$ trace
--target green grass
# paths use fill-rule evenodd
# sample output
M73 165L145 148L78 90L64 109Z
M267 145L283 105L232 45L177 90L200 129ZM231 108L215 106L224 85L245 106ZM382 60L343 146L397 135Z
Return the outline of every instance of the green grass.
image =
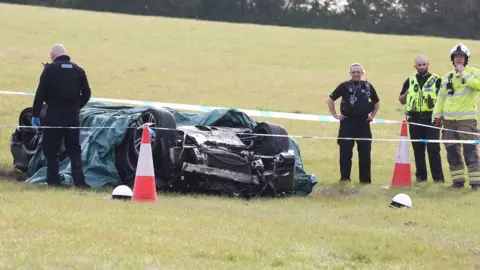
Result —
M352 187L338 185L338 147L335 140L298 139L306 170L317 175L320 182L308 198L248 201L211 197L175 196L160 195L158 205L141 205L104 200L109 192L52 191L17 183L5 182L0 184L1 215L0 222L0 269L93 267L117 269L266 268L302 269L349 268L388 269L404 268L480 269L480 257L477 207L480 195L467 191L449 191L445 186L417 185L411 189L386 190L380 187L390 183L397 146L396 142L374 142L372 151L373 185L365 187L357 185L358 168L355 149ZM348 78L348 66L353 62L363 62L369 80L377 89L382 104L377 118L403 120L397 97L404 81L413 71L413 59L420 54L426 54L432 63L432 72L443 74L451 68L448 52L457 40L435 38L407 37L219 23L39 8L0 4L0 89L34 92L44 62L48 61L48 51L54 43L65 43L72 58L87 70L94 96L277 111L328 114L325 98L343 80ZM333 123L254 118L280 123L293 135L337 136L338 123ZM33 103L31 97L1 96L0 125L17 125L19 111ZM12 160L9 148L10 129L2 128L0 138L0 166L10 168ZM391 199L397 192L407 192L413 199L414 208L407 211L387 208ZM399 138L400 125L373 124L372 129L375 138ZM478 66L479 41L465 41L472 52L471 66ZM450 183L445 152L442 145L444 172Z

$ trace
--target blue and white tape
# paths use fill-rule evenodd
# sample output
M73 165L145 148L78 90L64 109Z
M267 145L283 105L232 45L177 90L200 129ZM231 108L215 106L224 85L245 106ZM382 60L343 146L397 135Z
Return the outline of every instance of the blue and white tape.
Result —
M183 104L158 102L119 99L103 98L97 98L91 97L92 101L117 103L158 108L165 108L165 107L174 109L191 111L208 112L215 110L224 110L229 108L208 106ZM265 111L241 109L236 109L250 116L254 116L270 118L278 118L296 120L318 121L323 122L338 122L340 121L331 116L323 115L288 113L281 112ZM476 133L448 129L417 123L409 122L409 124L421 126L453 132L480 136L480 134ZM7 91L0 91L0 94L13 95L34 96L35 92ZM371 122L374 123L400 124L404 121L395 120L375 119ZM408 141L431 142L448 142L443 140L410 140ZM331 138L329 137L305 136L295 136L298 138ZM465 141L452 140L452 142L459 142L468 143ZM479 143L475 140L471 140L470 143ZM393 139L393 141L399 141L394 139Z
M165 108L165 107L174 109L201 112L209 112L215 110L225 110L230 108L198 105L170 103L145 101L105 98L93 98L92 96L91 101L104 102L109 102L113 103L134 105L158 108ZM281 119L302 120L310 121L331 122L340 122L332 116L326 115L304 114L267 111L240 109L236 110L246 113L250 117L281 118ZM34 96L36 93L31 92L3 91L0 91L0 94L15 95ZM371 123L403 123L400 121L396 120L374 119Z
M238 135L248 135L270 137L284 137L304 139L312 139L335 140L346 140L369 141L373 141L396 142L403 141L412 142L435 143L452 143L475 144L480 144L480 140L442 140L412 139L400 138L396 139L386 138L366 138L344 137L341 138L329 136L296 135L260 134L251 132L253 133L235 133ZM22 128L35 129L47 129L51 128L60 129L80 129L84 130L105 129L115 129L119 127L116 127L74 127L52 126L35 126L37 127L28 126L0 125L0 128L14 128L18 129ZM183 131L182 129L154 127L147 125L151 135L155 134L151 131L156 130ZM132 126L134 127L125 127L128 128L140 129L143 127ZM223 132L223 131L214 131L218 133ZM224 132L228 133L230 132L224 131Z

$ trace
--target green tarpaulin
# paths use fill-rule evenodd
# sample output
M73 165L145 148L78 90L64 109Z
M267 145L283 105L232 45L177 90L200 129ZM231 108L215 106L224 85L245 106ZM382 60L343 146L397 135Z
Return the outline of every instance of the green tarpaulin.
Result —
M122 183L115 166L116 145L121 143L129 125L136 122L141 113L145 111L148 107L117 106L104 103L90 102L82 109L80 114L81 126L93 128L81 129L80 134L80 139L82 150L82 161L87 183L93 187L102 187L108 184L118 185ZM234 123L252 129L257 123L244 113L234 109L222 110L216 110L204 113L186 113L168 108L175 118L178 125L230 125ZM296 155L296 183L295 187L297 195L307 195L311 193L313 187L317 182L317 178L313 175L305 173L298 144L290 137L290 148L294 150ZM46 162L42 152L38 150L29 162L27 183L46 183ZM70 172L70 162L63 145L59 153L60 167L60 176L65 184L74 185ZM41 149L41 140L37 148Z

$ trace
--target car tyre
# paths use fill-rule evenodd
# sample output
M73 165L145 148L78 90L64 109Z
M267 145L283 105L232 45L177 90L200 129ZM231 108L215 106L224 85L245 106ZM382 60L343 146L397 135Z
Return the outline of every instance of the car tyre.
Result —
M275 155L281 152L288 151L289 149L289 145L288 134L285 128L277 124L266 122L262 122L255 126L253 131L255 134L278 135L283 135L278 137L274 136L263 136L259 135L259 137L256 141L255 146L255 151L264 155Z
M143 130L141 127L145 124L150 123L150 128L163 128L161 129L155 129L155 135L151 136L152 150L152 154L154 163L155 173L162 180L157 181L159 188L163 188L168 182L168 178L171 174L171 162L169 156L170 147L171 148L175 146L176 131L176 122L172 113L164 109L157 109L149 108L140 115L138 121L135 123L130 142L129 153L127 163L131 166L135 167L138 160Z
M23 144L23 150L30 156L36 154L38 144L41 136L40 130L32 127L32 117L33 107L27 107L21 111L18 122L19 126L23 126L19 130L20 136L19 137ZM44 105L40 114L40 122L43 123L44 119L46 113L47 105Z

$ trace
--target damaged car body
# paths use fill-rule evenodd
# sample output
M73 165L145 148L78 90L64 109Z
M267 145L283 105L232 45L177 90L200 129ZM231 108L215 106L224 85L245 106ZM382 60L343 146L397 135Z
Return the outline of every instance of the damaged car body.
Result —
M295 154L288 150L288 141L273 137L269 140L263 140L267 137L255 135L256 132L246 129L236 129L216 127L192 126L179 128L177 135L176 145L170 149L170 159L173 165L171 174L173 178L168 183L178 189L182 189L186 186L206 192L222 192L226 190L235 196L248 197L263 193L271 195L284 194L290 194L294 191ZM273 152L261 151L262 142L266 142ZM280 127L270 123L261 123L259 127ZM230 187L224 188L231 183L237 183Z
M86 135L84 141L91 140L82 144L82 152L88 151L109 152L111 147L114 166L118 181L110 184L114 186L122 184L133 186L144 124L149 125L156 186L158 191L227 195L237 197L283 196L294 195L296 186L296 170L299 165L298 157L291 147L287 131L280 125L267 122L256 123L250 126L240 121L231 121L232 116L220 117L207 125L201 125L182 122L184 115L167 108L139 108L139 113L135 114L124 128L121 137L111 137L118 139L117 143L104 143L105 147L92 150L94 137ZM10 142L13 164L16 170L26 173L31 177L44 165L40 151L42 128L31 128L31 108L26 108L20 113L19 122L20 127L12 134ZM90 131L82 129L83 133L96 133L95 124L99 119L92 119L102 114L96 112L82 118L81 127L91 127ZM112 115L122 115L123 109L112 109ZM93 180L86 172L86 180L90 186ZM92 109L110 109L103 104ZM68 159L64 153L59 153L60 160ZM82 157L84 164L89 162L88 157ZM46 112L44 107L42 118ZM109 160L101 162L108 164Z

